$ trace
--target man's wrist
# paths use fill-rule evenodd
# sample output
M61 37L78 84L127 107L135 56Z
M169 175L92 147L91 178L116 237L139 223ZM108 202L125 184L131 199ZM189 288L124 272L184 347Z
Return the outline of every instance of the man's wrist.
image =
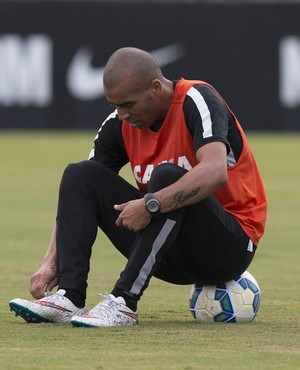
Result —
M152 193L147 193L144 197L145 203L145 207L148 212L153 218L157 218L160 217L161 212L160 210L161 206L160 203L155 197Z

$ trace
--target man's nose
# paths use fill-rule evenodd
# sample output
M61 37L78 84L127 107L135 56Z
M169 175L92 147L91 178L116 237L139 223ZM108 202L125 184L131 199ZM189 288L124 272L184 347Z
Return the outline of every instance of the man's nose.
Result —
M119 119L122 121L124 120L128 120L130 116L128 112L123 108L118 107L117 110Z

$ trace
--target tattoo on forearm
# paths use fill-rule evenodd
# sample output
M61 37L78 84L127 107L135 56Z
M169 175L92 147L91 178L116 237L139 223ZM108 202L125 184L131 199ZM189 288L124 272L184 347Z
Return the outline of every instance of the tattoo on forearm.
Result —
M198 187L194 189L189 193L184 194L184 191L180 191L174 195L174 197L171 203L170 202L170 207L171 209L175 209L182 205L192 198L196 196L199 192L200 191L200 187Z

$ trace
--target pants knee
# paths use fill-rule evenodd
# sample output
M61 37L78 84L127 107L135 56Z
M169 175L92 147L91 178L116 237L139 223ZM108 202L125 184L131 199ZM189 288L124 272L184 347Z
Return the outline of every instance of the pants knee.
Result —
M60 191L68 190L70 186L74 189L74 188L79 187L83 185L91 178L90 174L92 174L93 170L93 165L92 161L90 161L86 160L81 162L69 164L65 169L63 174L61 183L60 187Z
M102 165L96 162L88 160L85 160L80 162L74 163L70 163L66 168L64 172L63 177L72 178L75 180L79 180L82 178L97 176L101 171Z
M151 175L151 179L150 179L147 190L149 192L155 192L170 185L179 180L187 171L186 169L170 163L162 163L154 169Z
M70 163L65 169L62 178L64 180L70 181L71 180L73 182L80 180L80 177L81 179L83 173L82 169L81 162L77 163Z

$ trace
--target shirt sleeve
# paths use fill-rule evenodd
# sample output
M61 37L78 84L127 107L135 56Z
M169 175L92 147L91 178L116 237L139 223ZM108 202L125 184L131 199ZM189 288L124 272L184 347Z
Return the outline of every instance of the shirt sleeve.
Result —
M94 146L90 153L89 158L90 159L98 162L109 168L115 172L118 173L123 166L129 161L124 145L122 135L122 122L118 119L116 110L107 117L107 118L102 124L95 138L94 142Z
M228 132L229 122L232 118L224 103L217 93L209 86L202 84L196 84L187 93L183 107L185 118L188 128L194 140L194 150L196 153L198 149L208 143L217 141L225 143L228 154L230 151L230 147L227 136Z

